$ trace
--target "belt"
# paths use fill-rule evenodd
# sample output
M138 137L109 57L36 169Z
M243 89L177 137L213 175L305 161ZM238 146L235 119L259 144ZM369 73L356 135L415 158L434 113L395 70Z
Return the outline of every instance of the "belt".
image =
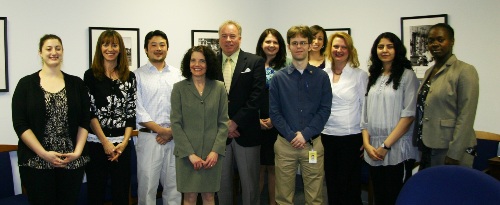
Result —
M152 133L156 133L156 132L147 128L140 128L139 131L141 132Z

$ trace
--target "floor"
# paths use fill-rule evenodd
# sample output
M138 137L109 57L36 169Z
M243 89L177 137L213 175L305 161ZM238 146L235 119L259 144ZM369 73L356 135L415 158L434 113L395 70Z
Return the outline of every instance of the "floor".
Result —
M294 199L294 204L301 205L301 204L305 204L305 200L302 180L301 175L296 175L296 187ZM267 189L267 185L265 185L263 191L261 195L261 201L260 205L268 205L269 203L269 198ZM361 195L362 199L364 205L368 205L368 194L366 191L362 191ZM324 200L325 204L328 202L327 198L326 189L326 184L323 184L323 195L325 199ZM238 205L242 205L241 196L242 195L238 195ZM162 203L161 198L157 200L157 205L162 205ZM199 198L198 203L198 204L202 204L200 199ZM216 199L216 204L218 204L217 201Z
M305 204L305 199L303 185L301 175L297 175L296 178L296 187L294 199L294 204L300 205L301 204ZM267 190L267 186L263 186L265 187L261 195L261 205L268 205L269 203L269 199ZM367 192L363 191L362 194L362 200L364 205L368 205L368 196ZM323 191L324 201L326 205L328 201L327 198L326 188L326 185L324 182L323 187ZM239 199L239 205L241 205L241 199Z

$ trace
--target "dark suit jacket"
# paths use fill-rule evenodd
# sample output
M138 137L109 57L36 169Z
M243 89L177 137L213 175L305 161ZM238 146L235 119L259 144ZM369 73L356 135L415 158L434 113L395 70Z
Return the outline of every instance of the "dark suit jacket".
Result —
M228 95L228 112L229 118L237 124L240 137L236 138L235 139L238 144L245 147L256 146L260 144L258 138L261 132L259 118L259 111L262 101L262 95L265 88L265 63L264 59L256 55L245 52L240 50L234 71L231 83L230 92ZM222 54L218 54L219 64L219 68L222 69ZM222 71L221 71L218 78L220 81L224 81ZM228 138L227 143L228 144L233 140Z

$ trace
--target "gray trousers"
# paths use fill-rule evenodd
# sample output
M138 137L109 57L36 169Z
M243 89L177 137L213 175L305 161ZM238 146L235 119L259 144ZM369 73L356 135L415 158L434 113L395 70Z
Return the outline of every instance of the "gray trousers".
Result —
M256 205L260 204L259 179L260 157L260 146L246 147L238 145L236 141L232 140L230 144L226 146L226 155L223 164L220 191L217 193L220 205L233 205L233 192L234 162L237 166L242 190L242 199L243 205Z

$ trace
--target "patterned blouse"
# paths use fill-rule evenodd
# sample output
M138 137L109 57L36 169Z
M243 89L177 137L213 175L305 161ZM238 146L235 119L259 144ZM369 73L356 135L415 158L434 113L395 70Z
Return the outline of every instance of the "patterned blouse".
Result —
M45 97L46 117L46 124L44 133L47 137L43 138L43 141L40 142L45 150L54 151L60 153L72 153L74 150L74 146L69 135L68 116L68 106L65 88L56 93L50 93L42 88ZM53 169L54 167L48 162L37 155L37 156L30 159L24 164L18 165L38 169ZM68 164L64 169L75 169L84 166L89 160L89 156L82 156Z
M91 104L90 108L91 114L91 119L97 118L106 137L113 143L118 143L122 142L126 127L135 127L136 113L136 81L135 74L130 72L128 81L115 80L105 77L102 81L95 78L91 69L90 69L85 72L84 81L89 89ZM93 131L89 131L89 136L86 141L101 143Z

